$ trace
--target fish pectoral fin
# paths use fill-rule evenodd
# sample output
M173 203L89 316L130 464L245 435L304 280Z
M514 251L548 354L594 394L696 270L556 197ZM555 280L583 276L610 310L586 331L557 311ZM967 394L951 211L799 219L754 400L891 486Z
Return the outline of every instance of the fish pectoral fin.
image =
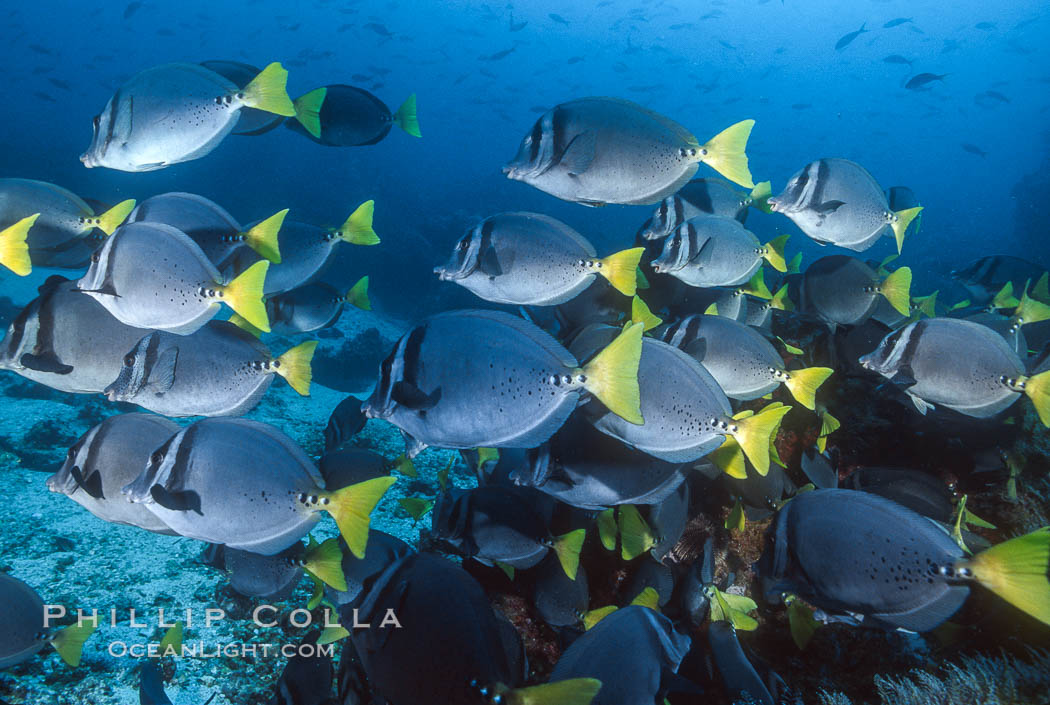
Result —
M196 492L189 491L171 492L161 485L155 484L150 489L150 495L158 505L172 511L192 511L202 516L200 497Z
M426 444L407 433L402 430L402 435L405 445L405 454L409 459L413 459L427 447L427 444Z
M88 495L97 500L105 499L102 488L102 482L101 475L97 470L88 477L84 477L79 467L74 466L71 470L71 475L74 479L78 488L83 489Z
M682 350L694 358L701 363L706 355L706 349L707 345L706 340L701 338L694 341L685 346Z
M815 207L815 211L820 215L821 221L828 215L838 210L842 206L846 204L842 201L838 200L830 200L822 203Z
M579 134L567 145L557 163L566 169L570 175L577 176L587 172L595 156L597 132L592 129Z
M700 246L698 250L694 256L689 259L688 264L699 268L703 268L709 265L714 255L714 249L711 238L707 238Z
M178 348L168 348L160 357L155 364L150 374L150 380L147 386L150 391L157 395L161 395L170 390L174 383L178 357L179 352Z
M402 380L395 383L391 393L391 398L400 405L415 411L424 411L432 408L439 402L441 395L440 386L428 395L411 383Z
M914 395L909 393L908 396L913 403L920 414L926 415L927 411L935 409L934 405Z
M48 352L40 354L25 353L20 357L20 364L24 367L35 371L63 375L70 374L74 368L61 362L53 352Z
M497 254L494 248L488 247L480 254L478 267L481 271L488 276L493 277L502 275L504 271L501 265Z

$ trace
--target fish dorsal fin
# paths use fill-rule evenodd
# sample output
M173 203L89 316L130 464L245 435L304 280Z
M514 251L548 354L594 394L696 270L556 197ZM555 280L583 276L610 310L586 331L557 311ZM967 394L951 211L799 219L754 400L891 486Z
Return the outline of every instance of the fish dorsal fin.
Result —
M575 136L567 146L558 162L563 167L572 175L579 175L585 173L590 166L595 156L597 132L591 129Z
M154 394L161 395L170 390L174 383L179 351L177 347L171 347L164 351L157 360L150 372L150 380L147 386Z

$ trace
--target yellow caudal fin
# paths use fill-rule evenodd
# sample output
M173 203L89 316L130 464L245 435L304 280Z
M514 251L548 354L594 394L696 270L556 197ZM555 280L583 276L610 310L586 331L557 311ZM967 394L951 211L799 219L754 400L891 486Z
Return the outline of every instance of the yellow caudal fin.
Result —
M583 386L612 412L629 422L638 425L644 423L640 408L640 395L638 383L638 369L641 355L644 326L634 323L628 323L616 338L573 376L583 378Z
M159 643L158 647L158 651L161 656L181 656L182 652L183 634L183 623L179 620L167 631Z
M704 315L718 316L719 314L717 303L712 303L703 311Z
M772 196L771 185L771 181L765 181L757 184L752 190L748 199L748 205L766 213L772 213L772 209L768 204L768 199Z
M279 62L273 62L266 67L238 94L244 105L263 111L289 117L296 115L295 107L287 92L286 87L288 73Z
M803 603L795 595L787 595L784 600L787 607L790 632L793 640L798 648L802 651L808 645L820 623L813 617L813 610Z
M581 528L558 537L554 541L553 548L564 571L571 580L576 580L582 546L586 536L586 529Z
M249 267L223 288L225 302L239 315L256 328L264 332L271 332L265 304L263 298L265 277L270 265L269 261L259 261Z
M739 289L742 293L751 295L766 300L772 299L772 295L768 287L765 282L764 274L764 270L760 267L748 282Z
M899 253L892 253L884 257L876 271L879 276L884 278L890 274L890 270L887 268L889 264L899 258Z
M1014 295L1014 287L1012 281L1007 281L992 299L991 307L996 309L1011 308L1015 308L1021 303Z
M787 266L784 253L786 243L791 234L785 234L774 239L767 243L763 248L764 252L763 256L770 264L775 269L780 272L787 272Z
M237 313L233 313L228 320L228 322L259 339L263 332L250 323Z
M792 274L799 274L801 271L802 254L803 253L799 252L792 258L788 264L787 269L787 273Z
M637 289L644 290L649 289L650 285L648 280L640 266L639 267L636 274Z
M289 209L284 209L257 224L244 233L245 243L259 255L276 264L281 262L278 239L279 233Z
M0 232L0 263L18 276L25 276L31 273L32 267L28 246L26 241L29 231L41 214L37 213L22 219Z
M80 665L83 645L99 625L96 619L85 619L77 624L64 628L53 637L50 642L65 663L74 668Z
M380 244L380 239L373 229L374 200L368 200L360 205L348 218L338 231L340 238L348 243L365 246Z
M593 270L607 279L612 286L626 296L632 296L636 294L637 284L636 275L641 257L646 249L639 247L619 252L599 260L595 260L592 266Z
M796 401L811 410L815 410L815 396L817 389L831 376L833 369L825 367L813 367L788 371L787 378L784 383Z
M724 523L724 529L732 531L743 531L746 527L746 518L742 504L739 498L737 498Z
M119 203L95 218L95 227L110 235L120 226L135 207L137 202L133 199L129 199Z
M426 514L432 510L434 503L433 501L422 497L404 497L397 500L399 504L408 514L413 520L418 521L422 519Z
M501 693L503 697L498 701L511 705L589 705L597 695L602 686L601 681L591 678L577 678L511 690Z
M651 529L641 516L637 508L632 505L621 505L619 508L618 521L621 538L621 555L624 560L630 561L645 553L656 545L656 539Z
M364 557L369 533L370 515L387 490L396 482L396 478L389 476L383 476L345 487L336 491L322 493L319 508L328 512L335 520L341 534L354 556L360 559Z
M1024 380L1023 391L1031 400L1042 423L1050 428L1050 371L1045 371Z
M1050 319L1050 305L1041 302L1029 297L1026 291L1023 295L1014 315L1021 324L1028 324L1040 322Z
M350 636L350 632L339 624L333 624L325 627L316 642L318 646L321 646L337 642Z
M276 359L270 369L283 377L294 390L302 396L308 396L312 379L312 373L311 362L319 341L311 340L302 343L288 350Z
M654 611L659 612L659 594L654 587L646 587L631 601L630 606L641 606L646 607Z
M736 479L746 479L747 475L745 457L737 441L732 437L727 437L721 446L707 456L710 461L727 475Z
M403 102L394 115L394 122L403 130L408 134L414 137L421 138L421 132L417 116L416 99L416 95L413 93Z
M992 547L967 560L959 561L956 565L957 569L969 569L977 581L1003 599L1046 624L1050 624L1050 581L1047 576L1050 568L1050 527L1044 527L1033 532L1007 541Z
M322 131L320 112L327 94L327 87L322 87L313 90L301 96L294 101L294 108L296 120L315 138L320 139Z
M617 529L615 514L615 509L611 508L602 511L597 515L596 520L600 542L606 550L611 551L615 550L616 545Z
M631 321L635 323L642 323L644 331L648 331L662 324L662 319L652 313L648 306L639 296L635 295L632 301Z
M816 441L816 446L819 452L823 453L826 449L827 443L827 437L841 427L841 422L835 417L825 410L820 414L821 420L821 428Z
M407 477L414 478L419 476L412 460L406 454L401 454L390 463L390 470L395 471Z
M367 311L371 310L370 300L368 296L368 291L369 277L366 275L357 281L347 293L345 297L345 301L359 309Z
M891 221L891 225L897 245L898 253L902 251L904 241L906 232L913 219L924 209L920 206L906 209L894 212Z
M770 307L774 309L789 311L794 310L794 304L790 299L788 293L789 286L785 284L774 294L770 302Z
M1032 297L1035 299L1044 303L1050 303L1050 276L1050 272L1046 272L1044 271L1037 281L1032 291Z
M923 297L916 297L915 301L919 313L927 317L932 318L936 316L936 302L939 291L935 291L931 294Z
M771 404L760 412L750 417L735 419L732 427L732 435L747 458L759 474L764 476L768 473L770 458L769 449L772 438L777 431L782 420L791 407L780 405L775 406Z
M879 291L888 301L895 310L904 316L909 316L911 312L910 285L911 287L912 274L909 267L902 267L884 279L879 287Z
M609 605L604 607L594 609L585 613L582 620L585 630L589 630L599 623L603 619L619 609L614 605Z
M746 144L756 121L749 119L737 123L727 128L699 148L697 158L731 181L750 189L755 187L748 165Z
M343 554L337 538L330 538L320 543L316 543L311 536L309 545L303 559L303 567L312 575L331 587L342 592L347 591L347 582L342 568Z

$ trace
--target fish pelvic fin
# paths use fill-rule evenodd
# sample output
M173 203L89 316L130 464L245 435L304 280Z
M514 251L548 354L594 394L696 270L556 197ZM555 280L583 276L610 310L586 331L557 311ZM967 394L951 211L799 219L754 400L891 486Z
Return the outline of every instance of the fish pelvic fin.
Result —
M264 68L240 93L242 103L249 107L287 117L291 117L296 115L295 107L286 90L288 71L278 62L273 62Z
M786 243L791 234L784 234L768 242L764 247L763 257L768 261L771 266L779 272L787 272L787 266L784 253Z
M314 138L320 139L322 131L320 112L327 94L327 87L322 87L313 90L301 96L294 101L295 118Z
M271 368L277 374L283 377L294 390L302 396L309 396L310 387L312 379L312 371L311 364L318 342L310 339L288 350L277 358Z
M601 681L591 678L577 678L511 690L499 686L495 689L503 696L501 701L511 705L589 705L598 693L602 686Z
M697 150L697 160L704 163L728 179L749 189L755 187L748 165L748 158L746 154L746 145L755 122L752 118L737 123L727 128L712 138Z
M633 560L651 549L657 542L656 538L648 524L641 516L637 508L632 505L621 505L618 514L618 523L621 536L621 557L627 561Z
M352 485L332 492L321 493L322 504L320 508L328 512L335 520L343 537L354 556L360 559L364 557L367 544L371 513L386 492L398 480L391 476L383 476Z
M256 328L264 332L270 332L270 326L263 297L265 276L270 265L269 261L260 261L250 266L223 288L226 303L239 315Z
M331 587L342 592L347 591L347 583L342 567L343 554L337 538L330 538L320 543L316 543L312 539L304 557L303 566L309 573Z
M71 667L75 668L80 665L83 645L95 630L98 624L96 619L84 619L76 624L65 628L60 631L52 638L50 642L64 662Z
M886 277L878 287L879 293L886 298L893 308L903 316L909 316L911 312L910 288L912 279L912 273L909 267L901 267Z
M649 307L639 296L635 295L632 300L631 321L635 323L639 323L643 325L644 331L648 331L662 324L662 319L652 313Z
M340 228L338 234L342 240L351 244L366 246L380 244L380 239L373 229L374 200L368 200L357 207Z
M414 92L400 105L393 117L395 123L408 134L417 138L421 138L421 133L417 115L416 102L416 96Z
M368 293L369 278L367 275L362 277L350 288L345 296L345 301L359 309L367 311L372 310Z
M0 263L18 276L26 276L32 272L32 266L28 246L26 241L29 231L41 214L37 213L22 219L0 232Z
M613 254L601 259L592 260L588 263L591 270L607 279L613 287L626 296L635 296L637 288L637 278L638 264L646 248L637 247L625 250Z
M1004 542L988 549L968 560L958 561L956 569L969 569L977 581L1003 599L1046 624L1050 624L1050 581L1047 576L1050 565L1050 527L1044 527L1033 532Z
M284 209L257 224L244 233L244 239L246 244L259 255L273 263L278 264L282 262L278 240L279 233L289 209Z
M902 250L906 232L909 226L914 219L924 208L920 206L894 212L890 218L890 224L893 231L899 254Z
M833 372L832 368L822 367L812 367L788 371L784 383L792 395L794 399L808 409L815 410L815 394L819 387L830 377Z
M640 408L640 395L638 381L638 369L641 357L643 325L628 323L620 334L578 372L585 378L583 386L603 403L610 411L631 423L638 425L644 423Z
M1040 420L1045 426L1050 427L1050 370L1025 378L1023 389L1024 393L1032 402Z
M747 458L759 474L764 476L768 473L770 462L770 455L769 450L772 439L776 433L783 418L790 410L791 406L777 405L771 404L755 415L737 419L731 424L732 435Z
M117 204L98 216L88 219L91 227L96 227L106 233L107 236L110 235L121 225L136 206L136 200L132 199L128 199Z
M586 529L582 528L567 533L556 538L553 544L553 548L564 571L571 580L576 580L579 565L581 548L586 537Z

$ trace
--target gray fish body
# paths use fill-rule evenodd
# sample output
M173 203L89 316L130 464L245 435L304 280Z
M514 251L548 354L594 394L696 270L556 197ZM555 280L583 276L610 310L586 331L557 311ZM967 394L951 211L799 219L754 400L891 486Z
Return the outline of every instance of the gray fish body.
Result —
M129 216L127 222L143 222L160 223L171 226L189 236L201 249L207 258L220 269L233 252L244 246L241 227L231 215L217 204L199 195L189 193L173 192L154 196L138 204Z
M270 265L264 283L264 294L270 296L293 290L314 280L322 274L330 264L335 247L341 241L338 234L313 225L285 220L280 230L280 244L281 262ZM226 263L222 270L229 275L238 274L263 258L248 247L239 249ZM250 223L244 229L249 229L259 223Z
M686 468L683 464L666 462L634 448L596 429L581 417L574 417L544 445L528 453L528 463L511 474L517 484L533 487L567 504L585 509L599 510L620 504L654 504L662 501L684 483Z
M284 335L316 331L333 325L342 314L346 297L329 285L322 282L313 282L273 296L267 299L266 304L272 332Z
M726 431L719 426L733 413L728 400L711 374L692 357L671 345L646 337L643 341L639 372L640 404L644 425L632 424L607 410L596 401L587 405L595 428L643 452L670 463L687 463L701 458L719 447L725 441ZM594 327L581 333L572 343L572 351L596 350L616 336L617 330L611 327Z
M304 552L303 545L298 541L276 555L263 555L227 547L224 551L225 570L230 574L230 587L241 595L272 600L284 600L291 596L303 576L303 569L300 561Z
M747 325L768 335L771 330L774 308L768 304L769 302L762 299L744 297L743 315L742 319L727 316L736 320L741 320ZM721 307L718 307L719 315L721 315Z
M219 74L197 64L173 63L150 68L132 77L118 89L96 120L92 143L81 159L87 167L103 167L132 172L150 171L207 155L237 125L240 109L244 104L237 96L239 87Z
M324 479L326 489L335 490L379 477L390 475L390 463L384 457L373 451L354 447L346 447L326 452L320 459L319 471Z
M1011 318L997 313L989 312L982 312L965 317L965 320L980 324L994 331L1003 337L1009 346L1022 360L1028 356L1029 346L1024 331L1024 327Z
M325 584L325 597L337 608L345 604L358 604L378 576L389 566L414 552L411 546L400 539L384 532L372 529L369 533L365 558L357 559L341 539L340 544L343 549L342 569L347 585L347 591L339 591Z
M578 569L575 580L569 579L555 554L551 551L537 567L530 573L532 600L538 614L548 624L555 627L578 625L589 606L589 588L585 571L582 566Z
M809 603L826 610L857 613L885 626L921 632L933 629L957 611L969 593L967 586L950 583L937 569L951 565L965 554L947 532L925 517L887 499L865 492L826 488L800 494L780 510L771 530L772 541L763 557L763 577L774 582L775 591L793 591Z
M4 573L0 573L0 670L23 662L42 650L47 643L43 633L45 606L44 602L36 592L25 583Z
M746 283L763 264L762 244L754 234L747 230L736 219L717 216L702 216L686 221L674 233L666 238L662 255L651 263L653 271L671 274L691 286L700 287L735 286Z
M146 465L152 452L180 430L178 425L160 416L140 413L128 413L110 417L85 433L71 448L59 471L47 479L47 486L53 492L64 494L104 521L134 526L153 532L170 535L175 533L151 512L141 505L129 503L121 492L122 488L135 479ZM82 487L75 475L80 476L86 486Z
M1011 387L1009 380L1015 380L1025 374L1025 366L1000 334L980 324L960 319L938 318L918 321L888 335L875 351L859 359L862 365L901 385L921 410L925 404L942 405L976 418L987 418L1005 410L1021 396L1021 392Z
M551 675L551 682L572 678L596 678L602 682L602 688L590 705L613 705L657 702L657 695L662 695L661 681L667 674L676 672L691 644L691 637L676 632L671 621L654 610L641 606L628 606L612 613L573 642L558 661Z
M91 232L92 226L83 222L94 215L94 210L82 199L66 189L46 182L15 178L0 179L0 229L6 228L23 219L38 213L39 217L30 229L26 241L32 255L37 251L48 251L68 244L73 240L82 239ZM32 257L35 264L38 258Z
M665 198L660 204L640 232L641 237L647 240L663 239L672 233L685 222L693 218L711 215L732 218L742 223L746 221L749 194L739 191L729 183L719 179L701 178L689 181L677 192Z
M120 373L122 356L149 330L126 325L115 318L93 298L78 290L72 281L44 284L41 295L27 306L12 323L0 347L0 369L10 370L26 378L60 391L72 393L101 393Z
M484 447L536 447L547 439L563 424L577 404L583 389L571 376L578 366L576 359L546 332L523 320L502 312L464 310L434 315L405 335L381 366L380 379L363 409L369 418L384 418L420 444L453 449Z
M183 429L151 455L149 463L137 479L123 489L130 501L143 504L167 525L182 536L266 555L279 553L306 535L319 520L319 514L302 501L303 496L315 496L320 489L321 477L311 461L293 441L271 426L243 419L229 418L203 419Z
M537 565L550 550L550 534L543 511L543 502L536 504L536 499L545 496L526 488L489 486L466 490L453 490L438 497L432 513L433 536L454 546L458 552L486 564L503 563L518 569L526 569Z
M127 325L168 331L182 335L194 332L215 315L220 305L216 299L207 297L202 291L223 284L219 272L193 240L177 229L164 224L139 222L123 226L107 239L86 273L78 282L78 287L96 299L116 318Z
M879 282L878 274L862 261L845 255L831 255L813 262L806 270L802 278L801 295L803 309L830 324L853 325L862 323L869 318L874 311L880 296L875 290Z
M747 658L742 649L736 636L736 631L731 622L725 621L713 621L708 630L708 639L715 662L729 696L735 702L743 701L757 705L778 705L776 701L754 667Z
M811 162L791 178L782 193L767 202L773 211L786 215L810 238L822 243L828 243L856 251L866 250L884 235L893 236L890 224L891 213L885 193L872 176L860 165L844 159L831 158Z
M395 119L388 106L370 92L357 87L341 84L325 85L326 92L319 114L321 130L320 137L316 137L306 130L298 120L286 120L285 126L319 144L342 147L370 145L381 141L390 131Z
M980 258L951 273L951 277L967 289L974 304L983 305L989 302L1007 282L1012 282L1015 292L1022 291L1027 281L1035 282L1048 268L1036 262L1006 255L994 255Z
M488 301L505 304L546 306L559 304L572 299L589 286L598 273L589 263L596 255L594 248L585 238L564 223L541 214L518 212L497 214L486 219L465 235L456 245L450 262L436 271L442 280L453 281Z
M689 501L689 484L681 483L672 493L660 502L649 507L648 522L657 537L657 542L650 550L651 556L660 562L673 549L681 537L688 519Z
M695 315L682 320L665 331L663 340L689 354L702 364L729 398L745 401L761 397L775 390L783 381L777 376L785 371L783 360L769 341L748 325L721 316Z
M143 408L168 417L207 416L240 416L256 406L274 378L273 360L267 346L248 333L225 321L210 321L194 333L183 336L157 331L142 338L124 357L124 365L115 381L104 390L110 400L135 403Z
M514 160L503 169L508 178L522 181L564 200L591 205L608 203L631 204L653 204L675 192L695 174L698 167L697 159L685 156L684 151L698 146L694 137L684 128L671 120L626 100L611 98L584 98L559 105L540 117L529 134L524 139Z

